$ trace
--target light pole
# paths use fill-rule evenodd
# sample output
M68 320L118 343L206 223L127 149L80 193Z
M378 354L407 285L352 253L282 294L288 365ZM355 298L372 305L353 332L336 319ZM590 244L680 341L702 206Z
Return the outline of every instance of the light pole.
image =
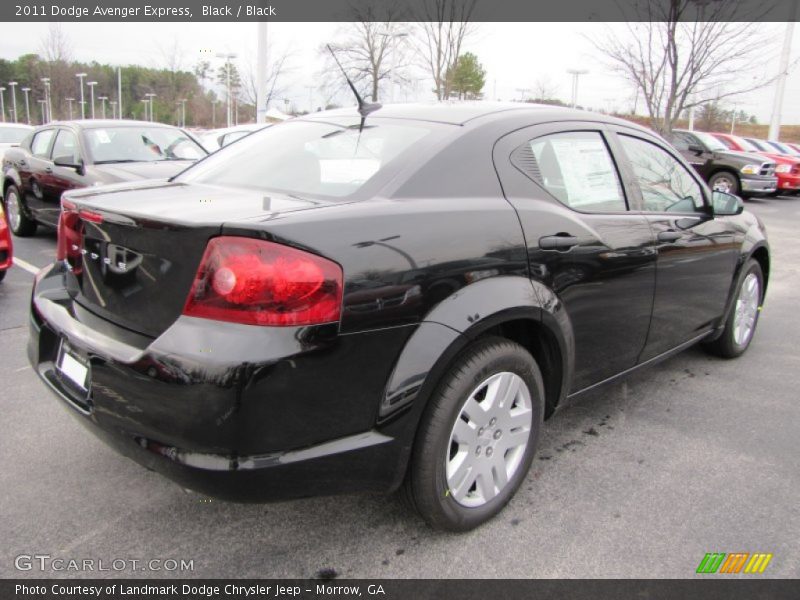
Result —
M212 103L212 129L215 129L216 127L215 107L218 102L218 100L213 98Z
M227 127L231 127L233 118L232 107L231 73L231 60L237 58L236 53L217 53L215 57L225 59L226 84L227 98Z
M44 99L39 99L38 101L40 105L40 109L42 118L42 124L45 124L46 112L46 100Z
M102 104L102 119L106 119L106 102L109 98L106 96L98 96L98 100L100 100Z
M185 107L187 100L185 99L181 99L176 102L181 106L181 127L186 127L185 116Z
M116 119L116 109L117 101L113 100L109 100L111 101L109 102L112 108L112 119Z
M16 87L19 83L15 81L7 83L11 87L12 95L12 102L14 117L14 123L18 122L17 108L16 101Z
M44 77L40 79L44 85L45 89L45 107L46 111L45 116L46 122L52 121L52 109L50 95L50 77Z
M148 110L149 100L148 98L144 98L140 100L144 103L144 120L146 121L150 120L148 118Z
M89 81L86 85L90 87L91 109L91 118L95 120L95 111L94 92L94 88L98 83L95 81Z
M84 96L83 81L87 74L88 73L79 73L75 75L80 79L80 95L81 115L81 119L85 119L85 101Z
M573 78L572 89L572 97L571 106L574 108L578 107L577 106L578 84L578 80L580 76L588 73L590 71L583 69L568 69L567 73L571 74Z
M5 110L4 103L4 93L6 89L4 86L0 86L0 113L2 113L2 122L6 122Z
M72 120L73 116L72 103L75 99L71 97L64 98L68 103L69 119Z
M145 96L149 99L150 111L150 121L153 122L154 120L153 102L153 98L156 97L156 93L146 93Z
M29 95L28 95L32 88L26 87L20 88L23 92L25 97L26 115L27 124L31 125L30 124L30 120L29 99Z
M404 32L381 32L377 34L388 39L392 50L391 54L390 75L389 79L390 81L390 97L389 99L390 103L394 102L395 96L395 90L397 82L395 74L395 71L397 67L396 54L397 43L396 40L400 38L404 38L408 36L408 34Z
M305 85L307 86L303 86L308 90L309 96L309 111L308 109L309 114L313 112L313 91L315 87L316 86L310 85Z

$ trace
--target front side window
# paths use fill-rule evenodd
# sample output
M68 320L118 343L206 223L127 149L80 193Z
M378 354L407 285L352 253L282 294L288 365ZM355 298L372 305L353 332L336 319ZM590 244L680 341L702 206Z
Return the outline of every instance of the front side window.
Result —
M87 129L84 133L85 143L92 160L96 164L182 160L196 160L206 155L205 151L181 130L167 127L150 126L140 127L123 126L125 127L108 127Z
M80 160L76 137L73 132L65 130L60 130L57 135L53 148L52 155L53 159L60 159L73 164L78 164Z
M340 123L309 121L291 121L256 132L224 148L179 176L177 180L265 191L273 190L304 197L343 198L357 193L367 182L379 177L389 164L410 152L438 129L434 124L373 119L367 119L362 128L359 120L348 119Z
M566 206L582 212L617 212L626 210L625 198L617 171L605 142L599 132L566 132L547 135L528 142L533 158L534 167L526 173Z
M689 139L686 135L681 132L673 132L673 133L669 140L677 150L682 151L689 151L689 144L693 144L697 143Z
M42 158L46 158L48 155L48 150L55 131L52 129L48 129L36 133L31 144L31 153L35 156Z
M634 174L641 190L644 210L655 212L704 212L704 201L701 187L684 166L671 155L660 147L642 139L620 134L619 139L633 169Z
M696 136L708 150L713 151L723 151L727 148L720 140L711 134L704 132L695 132Z

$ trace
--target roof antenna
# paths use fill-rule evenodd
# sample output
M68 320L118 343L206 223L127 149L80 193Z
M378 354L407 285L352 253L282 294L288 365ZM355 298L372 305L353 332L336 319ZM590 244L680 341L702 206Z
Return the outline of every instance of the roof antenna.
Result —
M362 117L361 124L361 128L363 128L364 120L366 116L382 107L381 103L367 103L363 100L341 64L338 60L333 50L329 44L325 44L345 78L350 88L356 97L358 104L358 112Z

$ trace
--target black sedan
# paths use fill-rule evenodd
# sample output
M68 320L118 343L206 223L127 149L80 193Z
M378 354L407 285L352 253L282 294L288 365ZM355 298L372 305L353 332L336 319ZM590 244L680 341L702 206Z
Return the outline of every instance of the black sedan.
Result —
M165 179L174 175L209 153L190 135L181 129L156 123L119 120L83 120L51 123L34 130L18 147L6 150L2 166L3 196L11 229L18 236L33 235L38 223L55 227L59 220L61 195L65 191L83 187L148 179Z
M224 499L254 501L348 492L398 490L436 528L471 529L498 513L519 487L531 464L544 419L580 394L698 343L724 358L742 355L753 338L769 275L770 255L763 225L732 195L712 191L671 146L648 130L621 120L561 108L480 104L372 107L366 118L352 109L318 113L257 132L200 162L171 180L65 193L57 262L38 273L32 298L29 358L39 376L78 420L120 452L190 488Z

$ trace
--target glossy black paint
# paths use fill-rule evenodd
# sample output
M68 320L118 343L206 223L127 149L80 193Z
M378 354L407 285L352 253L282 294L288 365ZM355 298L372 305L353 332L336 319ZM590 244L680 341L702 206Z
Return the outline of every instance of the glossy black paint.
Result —
M60 200L64 192L91 186L152 179L166 179L175 175L191 165L195 161L144 162L113 164L94 164L87 150L83 132L87 129L107 126L120 127L152 126L152 123L120 120L98 120L54 122L36 128L20 145L5 152L2 165L3 181L3 195L10 184L16 185L20 192L21 208L28 217L37 222L52 227L57 226L60 213ZM75 134L78 145L78 162L73 166L65 166L56 162L57 157L53 155L56 137L59 130ZM55 132L44 155L33 155L30 142L37 133L51 130ZM197 142L188 132L182 131L184 135ZM198 141L199 150L205 151Z
M615 138L618 132L643 137L675 155L667 144L644 129L617 120L570 110L513 105L496 108L469 104L456 107L386 107L369 116L370 120L413 118L439 121L446 132L437 144L399 168L374 197L358 202L321 202L192 184L155 182L69 193L71 200L104 216L103 224L88 224L87 241L99 259L78 276L59 263L38 275L32 301L29 358L41 377L84 423L127 455L189 486L220 497L255 500L361 490L391 491L401 482L417 428L439 379L458 352L482 334L505 335L527 346L543 369L549 413L565 399L720 328L740 266L753 255L768 269L769 254L763 226L749 213L731 216L644 213L637 185ZM208 239L219 234L255 237L295 246L339 262L346 277L341 322L300 328L255 327L180 316L190 283ZM629 209L613 214L584 214L567 208L510 163L511 152L522 143L544 133L588 129L600 132L613 153ZM58 376L53 364L62 339L92 364L91 394L80 395ZM101 263L118 246L138 257L125 277L111 277ZM541 246L540 238L567 233L577 241L570 250ZM349 109L312 117L322 119L353 118ZM670 243L657 241L659 230L679 231Z

